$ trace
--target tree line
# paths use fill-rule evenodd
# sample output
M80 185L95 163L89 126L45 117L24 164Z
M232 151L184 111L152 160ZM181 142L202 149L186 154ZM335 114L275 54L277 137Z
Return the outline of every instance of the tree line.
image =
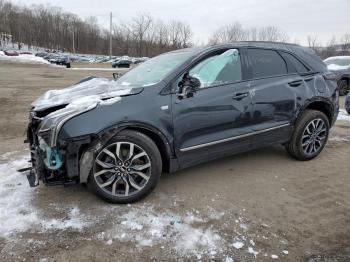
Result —
M89 17L84 20L74 14L64 11L60 8L56 7L40 5L34 5L30 7L17 5L5 0L0 0L0 34L4 37L11 36L11 41L20 49L23 42L30 47L43 47L52 50L58 50L72 52L92 54L109 54L109 50L110 36L109 31L101 27L95 17ZM157 21L148 15L140 15L127 22L119 25L113 24L112 37L112 55L145 56L153 56L163 52L181 48L189 47L191 43L192 32L189 26L183 22L174 20L166 23L160 20Z
M237 41L263 41L284 42L288 42L289 38L287 33L274 26L261 27L257 28L256 27L248 28L244 28L240 23L236 22L236 23L226 25L221 27L215 31L209 41L211 44L226 43Z
M333 56L350 56L350 33L346 33L341 37L337 39L334 35L329 41L328 39L327 43L323 46L321 43L318 36L316 35L311 35L307 36L307 41L308 47L314 50L319 56L323 58L327 58Z
M274 26L245 28L240 23L236 22L236 23L226 25L221 27L214 32L209 40L210 44L228 43L236 41L261 41L284 42L290 42L300 44L298 40L290 41L288 34L282 30ZM315 51L317 55L324 59L331 56L346 55L350 55L350 32L337 39L334 36L323 45L317 35L309 35L306 40L307 46Z

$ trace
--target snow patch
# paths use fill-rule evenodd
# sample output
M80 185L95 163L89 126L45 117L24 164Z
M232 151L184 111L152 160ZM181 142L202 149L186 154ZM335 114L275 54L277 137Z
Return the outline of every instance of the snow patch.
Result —
M80 210L78 207L74 207L69 211L67 219L54 219L44 220L41 224L44 230L57 229L62 230L70 228L75 229L80 231L81 230L88 224L82 220L82 216L80 214Z
M130 241L135 242L138 247L152 246L157 245L165 245L170 247L176 253L181 256L194 256L213 255L223 251L224 241L212 228L203 228L195 224L204 221L200 218L196 217L192 214L188 214L184 217L171 212L163 213L154 210L152 206L144 206L135 208L120 217L121 221L119 225L110 230L105 237L111 237L120 241Z
M329 141L338 142L350 142L350 138L335 136L333 136L329 138Z
M72 68L67 68L67 70L71 70L86 71L127 71L131 69L128 68L120 68L116 69L114 68L85 68L73 67L75 68L70 67Z
M29 64L50 64L48 61L40 57L37 57L33 55L27 54L20 54L17 56L12 56L0 55L0 62L3 61L16 63Z
M28 166L29 156L18 156L8 153L1 156L0 158L3 163L0 166L0 236L11 237L20 232L24 232L30 229L36 228L40 231L53 230L64 230L68 229L81 230L88 224L85 220L85 216L81 215L78 207L72 207L68 213L68 217L63 219L48 219L42 216L40 210L37 210L32 204L35 189L29 187L26 177L15 170ZM6 157L11 156L12 160L10 162Z
M16 170L27 166L29 158L25 156L14 160L11 162L0 164L0 235L8 236L13 233L25 231L33 224L37 223L39 219L37 212L32 208L30 204L32 196L32 191L29 187L25 177L16 171Z
M326 67L330 70L336 71L340 70L344 70L349 69L350 66L349 65L345 66L343 66L335 64L331 64Z
M254 250L253 247L249 247L248 249L248 253L252 254L253 255L255 256L253 257L258 257L256 256L260 253L259 252Z
M237 241L233 243L232 246L237 249L241 249L244 245L244 243L239 241Z
M340 109L339 112L337 120L340 121L338 120L345 121L350 121L350 116L346 111L345 109Z

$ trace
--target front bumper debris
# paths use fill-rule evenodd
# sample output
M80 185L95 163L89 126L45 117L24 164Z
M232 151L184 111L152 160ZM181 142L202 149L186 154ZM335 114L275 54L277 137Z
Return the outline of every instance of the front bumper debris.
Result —
M39 178L35 171L32 167L26 167L28 168L23 168L16 171L25 174L29 183L30 187L35 187L39 185Z

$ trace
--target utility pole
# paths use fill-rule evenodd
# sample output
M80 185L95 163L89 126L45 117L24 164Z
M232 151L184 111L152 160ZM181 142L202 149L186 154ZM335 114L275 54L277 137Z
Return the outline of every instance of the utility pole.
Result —
M112 11L110 14L110 60L112 57Z
M75 53L75 34L74 30L75 32L74 27L73 25L72 41L72 48L73 46L72 50L73 48L73 53Z

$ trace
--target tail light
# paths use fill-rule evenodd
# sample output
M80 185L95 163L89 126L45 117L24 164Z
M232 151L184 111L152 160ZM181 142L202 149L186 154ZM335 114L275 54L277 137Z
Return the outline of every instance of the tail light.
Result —
M339 90L339 85L337 81L336 82L337 75L334 73L326 73L322 75L324 76L323 77L327 82L327 80L330 81L334 81L336 85L336 90L340 91Z

